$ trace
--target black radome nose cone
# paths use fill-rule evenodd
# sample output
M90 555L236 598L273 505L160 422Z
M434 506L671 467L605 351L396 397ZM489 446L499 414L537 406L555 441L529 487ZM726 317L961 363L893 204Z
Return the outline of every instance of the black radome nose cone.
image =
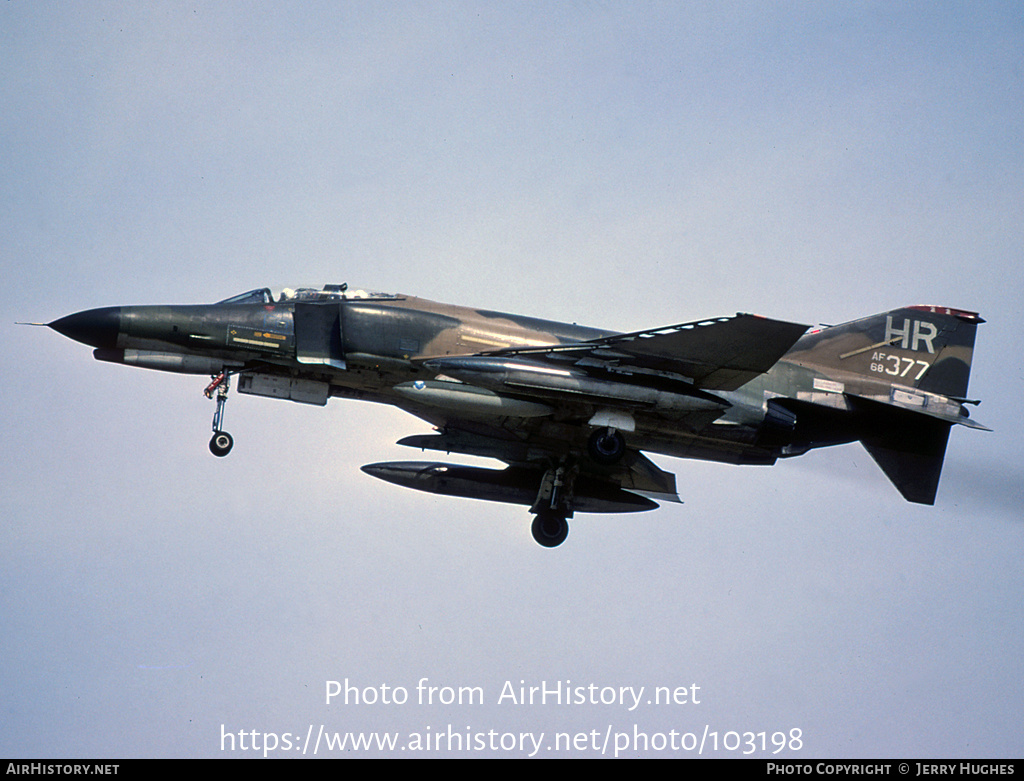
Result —
M73 340L98 348L116 348L121 324L121 307L104 307L71 314L48 324L50 328Z

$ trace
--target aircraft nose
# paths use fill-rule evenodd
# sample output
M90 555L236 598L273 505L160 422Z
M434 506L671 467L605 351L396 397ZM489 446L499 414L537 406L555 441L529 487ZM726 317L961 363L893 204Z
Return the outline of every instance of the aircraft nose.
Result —
M50 328L69 338L97 348L116 348L121 325L121 307L105 307L71 314L48 324Z

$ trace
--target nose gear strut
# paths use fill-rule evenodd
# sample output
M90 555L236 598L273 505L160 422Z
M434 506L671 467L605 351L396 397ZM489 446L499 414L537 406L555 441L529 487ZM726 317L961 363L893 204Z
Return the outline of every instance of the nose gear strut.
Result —
M204 395L211 400L216 393L216 410L214 414L212 428L214 432L209 444L209 448L212 454L219 457L227 456L233 445L233 439L230 434L222 430L225 408L230 386L230 378L227 372L223 371L214 377L204 391Z

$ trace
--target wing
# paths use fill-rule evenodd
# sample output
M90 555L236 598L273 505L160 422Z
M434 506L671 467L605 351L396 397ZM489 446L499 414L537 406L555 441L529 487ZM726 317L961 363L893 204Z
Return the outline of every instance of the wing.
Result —
M546 464L577 460L580 472L603 484L664 501L678 501L673 474L661 470L639 451L652 442L638 435L615 461L577 459L574 455L586 452L591 431L602 426L634 432L635 417L650 413L671 418L675 429L699 430L721 415L729 404L713 392L733 390L771 368L808 327L739 313L734 317L706 320L567 344L489 351L471 355L436 357L423 361L438 377L396 387L411 412L435 424L439 434L404 438L400 444L419 448L497 458L517 468L546 471Z
M618 335L573 344L506 349L480 354L495 356L530 356L557 363L572 361L583 368L596 367L652 375L676 375L689 379L697 389L727 391L734 390L770 369L803 335L809 326L740 313L735 316L704 320Z

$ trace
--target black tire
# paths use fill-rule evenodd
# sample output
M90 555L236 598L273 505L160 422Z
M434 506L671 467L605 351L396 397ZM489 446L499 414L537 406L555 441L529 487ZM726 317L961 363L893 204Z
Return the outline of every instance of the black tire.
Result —
M564 514L549 512L537 513L531 527L531 531L536 542L544 547L553 548L564 542L568 535L568 524Z
M227 432L220 431L215 432L209 443L209 448L212 454L218 457L224 457L230 452L233 446L233 438Z
M587 444L588 453L591 459L600 465L612 465L621 460L627 450L625 440L621 433L613 429L607 428L601 428L592 433Z

